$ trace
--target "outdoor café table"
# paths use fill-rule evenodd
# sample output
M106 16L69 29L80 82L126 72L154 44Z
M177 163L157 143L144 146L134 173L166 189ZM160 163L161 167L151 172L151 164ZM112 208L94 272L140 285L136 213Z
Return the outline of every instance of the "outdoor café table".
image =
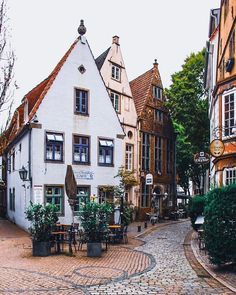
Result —
M121 225L115 224L113 225L108 225L108 228L111 229L120 229L121 227Z
M51 236L52 234L55 238L55 240L57 248L56 252L59 253L63 252L62 251L61 247L63 244L65 237L66 234L69 234L65 231L53 231L52 233L51 231Z

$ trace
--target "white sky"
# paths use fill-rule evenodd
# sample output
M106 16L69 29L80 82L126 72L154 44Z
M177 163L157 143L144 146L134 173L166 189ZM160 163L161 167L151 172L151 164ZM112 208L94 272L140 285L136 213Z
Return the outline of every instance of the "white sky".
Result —
M117 1L107 0L7 0L9 8L8 14L12 33L12 42L17 58L15 70L15 75L19 88L15 93L16 107L27 92L48 76L53 69L78 35L77 30L80 23L80 19L84 19L87 30L86 36L95 58L108 48L111 44L112 36L116 35L120 37L121 48L129 80L133 79L151 68L155 58L157 59L164 87L168 87L171 81L171 74L179 70L185 59L191 52L196 52L202 49L205 45L208 35L210 9L220 7L220 0L145 0L121 0Z

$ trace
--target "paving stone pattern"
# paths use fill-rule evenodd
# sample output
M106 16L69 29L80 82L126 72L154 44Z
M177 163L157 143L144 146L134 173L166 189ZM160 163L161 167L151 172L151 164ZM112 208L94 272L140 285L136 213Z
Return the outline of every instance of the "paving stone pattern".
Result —
M115 295L130 294L134 295L161 294L168 294L173 295L178 294L195 295L234 294L214 280L207 276L200 276L193 270L185 256L186 248L183 241L190 229L189 222L168 225L142 238L144 243L129 243L140 245L134 249L120 245L110 246L108 251L103 253L102 258L87 258L85 250L77 252L74 258L63 255L56 255L42 258L31 256L31 242L28 235L17 230L6 222L0 221L0 294L17 294L38 295L49 294L108 295Z

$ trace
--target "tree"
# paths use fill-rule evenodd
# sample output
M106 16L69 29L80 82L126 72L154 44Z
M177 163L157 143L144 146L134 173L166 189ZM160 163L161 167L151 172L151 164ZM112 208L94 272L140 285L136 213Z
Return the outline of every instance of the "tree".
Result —
M178 134L176 151L177 155L177 173L179 177L179 183L185 191L188 191L189 178L200 188L201 180L201 175L203 175L207 167L200 167L199 165L195 164L193 158L195 154L201 151L205 151L209 145L209 130L208 107L208 102L205 93L203 79L205 63L205 48L203 50L197 53L193 53L188 57L186 59L180 71L173 74L172 77L172 83L166 91L167 100L166 104L169 109L174 125L175 129Z
M11 112L13 101L13 97L14 89L16 88L16 84L14 80L14 73L13 71L15 63L15 56L13 51L11 48L9 40L10 38L7 15L6 11L7 9L6 4L6 0L0 0L0 70L1 68L0 75L0 114L2 118L4 112L9 113L4 117L6 117L4 125L1 128L1 133L7 128L11 118Z

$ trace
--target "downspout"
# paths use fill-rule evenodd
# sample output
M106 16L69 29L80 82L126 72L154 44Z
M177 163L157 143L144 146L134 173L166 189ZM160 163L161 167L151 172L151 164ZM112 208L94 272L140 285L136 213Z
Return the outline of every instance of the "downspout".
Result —
M30 125L29 130L29 134L28 149L28 161L29 173L30 189L30 200L33 201L32 192L32 181L31 166L31 155L32 139L32 128Z

